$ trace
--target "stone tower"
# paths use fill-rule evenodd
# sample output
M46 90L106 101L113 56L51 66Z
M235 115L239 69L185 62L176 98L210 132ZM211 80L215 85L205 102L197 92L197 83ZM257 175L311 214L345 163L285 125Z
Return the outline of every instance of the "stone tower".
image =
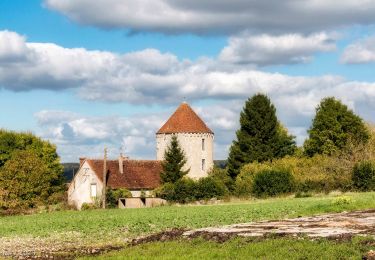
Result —
M207 176L208 172L213 166L213 144L214 134L206 125L203 121L186 102L183 102L161 128L156 132L157 152L157 160L164 160L164 155L165 151L170 144L172 135L177 135L179 143L185 154L187 161L184 170L191 168L188 177L195 179Z

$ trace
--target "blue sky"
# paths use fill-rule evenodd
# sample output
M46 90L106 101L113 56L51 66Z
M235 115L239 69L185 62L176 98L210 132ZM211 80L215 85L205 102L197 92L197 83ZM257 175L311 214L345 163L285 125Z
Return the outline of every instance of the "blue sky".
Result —
M30 131L56 144L63 162L77 161L80 156L100 157L104 146L109 147L111 156L116 156L121 150L133 158L155 158L154 134L182 100L186 99L215 132L215 159L225 158L238 124L238 115L246 98L257 92L267 93L276 106L280 120L297 138L298 143L302 144L317 104L324 96L336 96L367 121L375 122L375 66L375 5L367 1L346 1L337 11L335 6L324 1L308 0L304 4L268 1L264 2L237 0L231 2L219 0L191 1L151 0L100 0L93 2L86 0L2 0L0 4L0 110L0 127L20 131Z

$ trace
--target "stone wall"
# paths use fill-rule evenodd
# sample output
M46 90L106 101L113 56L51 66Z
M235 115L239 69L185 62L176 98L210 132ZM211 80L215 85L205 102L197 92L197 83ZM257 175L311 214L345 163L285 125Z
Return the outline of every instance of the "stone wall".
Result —
M180 144L185 153L186 159L187 157L187 162L185 166L185 170L191 168L188 177L194 179L198 179L204 177L206 177L208 173L213 166L213 145L214 135L209 133L203 133L199 134L193 133L179 133L174 135L176 135ZM157 148L157 160L163 160L165 151L170 144L172 136L172 134L156 134ZM204 138L204 149L202 149L202 141ZM204 166L202 170L202 160L204 160Z

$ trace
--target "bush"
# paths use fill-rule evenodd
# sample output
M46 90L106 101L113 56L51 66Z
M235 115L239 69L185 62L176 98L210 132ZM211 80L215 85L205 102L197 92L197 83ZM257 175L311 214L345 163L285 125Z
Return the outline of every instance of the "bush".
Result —
M288 171L265 170L256 174L254 179L253 186L253 192L257 197L266 196L273 196L286 193L292 192L294 189L294 179L292 174Z
M295 198L303 198L312 197L312 194L308 192L303 192L299 191L295 194Z
M158 196L168 201L183 203L186 203L194 201L195 199L196 183L192 180L188 178L184 178L179 180L174 183L165 183L160 189L157 193Z
M261 171L266 170L271 170L272 168L271 166L266 163L261 163L255 162L253 163L247 164L242 167L240 173L237 177L235 183L235 189L234 191L235 195L240 196L250 196L253 192L253 181L256 174Z
M81 210L91 210L99 208L96 206L98 205L96 205L93 203L83 203L81 206Z
M352 175L352 179L354 188L355 188L362 191L367 191L374 190L375 188L375 165L373 162L369 161L365 161L358 163L354 166Z
M196 182L195 197L196 200L206 199L215 198L213 197L220 198L227 194L227 189L225 185L221 182L217 180L212 177L205 177L207 178L202 178L197 181L199 182Z
M219 181L213 177L205 177L207 178L202 178L197 181L195 181L189 178L184 178L179 180L174 183L166 183L157 190L156 193L157 196L166 200L169 201L181 203L187 203L192 202L197 200L215 198L213 197L220 198L226 195L228 191L224 183Z
M348 205L353 203L353 201L350 197L344 196L340 196L342 197L335 198L332 202L333 205L341 206L344 205Z
M121 198L128 198L132 197L132 195L130 191L126 189L121 188L117 189L114 189L108 188L106 192L106 199L107 207L110 208L116 208L118 205L118 200Z
M224 185L225 187L225 193L228 194L229 192L229 190L233 190L234 188L234 182L232 178L229 175L228 171L225 169L224 169L214 166L210 172L208 173L208 177L211 177L216 181Z

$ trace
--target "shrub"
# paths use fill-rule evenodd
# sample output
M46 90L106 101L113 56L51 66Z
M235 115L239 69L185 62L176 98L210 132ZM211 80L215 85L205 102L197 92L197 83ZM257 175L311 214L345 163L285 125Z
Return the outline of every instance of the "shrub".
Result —
M195 200L196 183L192 180L188 178L184 178L179 180L174 183L165 183L157 192L157 196L162 198L168 201L183 203L187 203Z
M295 198L303 198L312 197L312 194L308 192L303 192L299 191L295 194Z
M358 163L354 166L352 176L353 186L357 189L363 191L375 190L375 165L373 162L369 161L364 161L359 163Z
M110 208L116 208L118 205L118 200L121 198L128 198L132 197L132 195L130 191L126 189L121 188L117 189L114 189L108 188L106 192L106 199L107 207Z
M90 210L99 208L96 206L98 205L96 205L93 203L83 203L81 206L81 210Z
M350 197L344 196L340 196L342 197L335 198L332 203L333 205L337 205L339 206L344 205L348 205L354 202L353 201Z
M228 171L225 169L224 169L214 166L210 172L208 173L208 177L211 177L216 181L223 184L224 185L226 190L225 193L228 194L230 189L231 190L234 189L234 182L232 178L229 175Z
M192 179L188 178L184 178L179 180L175 183L175 189L174 187L175 192L174 197L174 201L181 203L188 203L193 201L196 200L195 194L197 186L195 182Z
M218 198L222 197L226 195L228 191L224 184L213 177L205 177L207 178L202 178L197 181L195 181L189 178L184 178L179 180L175 183L166 183L162 186L155 192L157 196L169 201L181 203L187 203L192 202L197 200L214 198L214 197Z
M208 199L216 197L216 198L220 198L224 196L227 192L227 190L224 184L224 183L221 182L217 180L212 177L205 177L207 178L202 178L197 181L195 185L196 185L195 194L195 199L199 200L202 199Z
M354 162L351 158L337 157L330 157L323 155L316 155L312 157L299 157L295 156L291 157L287 157L269 162L248 164L243 167L236 180L236 186L235 191L238 196L250 195L252 192L252 185L254 177L258 172L264 170L289 171L294 176L297 191L306 192L310 191L327 192L334 190L348 190L351 186L351 181L352 169Z
M292 174L288 171L265 170L256 174L254 178L253 185L253 192L257 197L266 196L273 196L286 193L292 192L294 189L294 179Z
M234 191L235 195L240 196L250 196L253 192L253 184L254 176L259 172L265 170L271 170L272 168L271 166L266 163L261 163L256 162L248 164L247 164L243 166L241 170L239 175L237 177L235 183L235 189Z

